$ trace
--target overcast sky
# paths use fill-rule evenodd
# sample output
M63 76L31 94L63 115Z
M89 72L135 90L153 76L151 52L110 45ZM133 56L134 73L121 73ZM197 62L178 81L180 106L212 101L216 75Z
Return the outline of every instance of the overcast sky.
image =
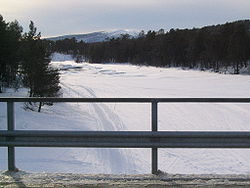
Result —
M0 0L0 12L6 21L12 21L16 18L26 30L30 20L33 20L38 28L38 30L42 32L42 36L53 36L65 34L82 33L104 30L124 29L145 30L158 30L161 28L168 30L172 28L188 28L199 27L207 25L223 23L243 19L250 19L250 0Z

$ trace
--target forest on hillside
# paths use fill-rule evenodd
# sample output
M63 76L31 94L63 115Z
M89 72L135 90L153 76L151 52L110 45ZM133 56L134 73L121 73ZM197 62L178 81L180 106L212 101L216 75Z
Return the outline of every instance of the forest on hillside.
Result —
M122 63L127 62L138 65L146 65L168 67L177 67L198 68L201 70L205 70L209 69L215 72L217 72L222 69L227 70L228 68L232 68L234 74L239 74L240 69L248 66L250 58L250 20L242 20L234 22L200 28L186 29L172 29L166 32L162 28L158 31L149 31L147 32L141 31L138 37L132 38L126 34L122 35L118 38L112 38L104 42L90 43L79 42L74 38L55 41L56 42L50 41L52 47L52 51L62 53L71 54L75 56L78 63L84 60L93 63L102 63L113 62Z

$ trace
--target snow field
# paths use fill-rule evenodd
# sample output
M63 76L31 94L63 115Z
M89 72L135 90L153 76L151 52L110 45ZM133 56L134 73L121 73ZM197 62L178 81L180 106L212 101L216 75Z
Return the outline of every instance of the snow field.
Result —
M77 64L72 61L54 62L53 65L61 69L61 82L63 97L249 97L250 91L250 77L239 75L227 75L172 68L160 68L122 64ZM151 126L150 104L88 103L58 103L50 107L44 107L41 113L25 111L22 103L16 103L16 129L48 130L115 130L119 131L126 130L150 130ZM80 149L72 148L17 148L16 158L17 162L17 167L25 171L38 172L100 173L129 174L137 174L150 173L151 149L106 149L84 148ZM249 131L250 113L250 104L177 104L159 103L158 108L158 120L159 130L179 130ZM190 174L211 173L224 174L229 173L238 174L250 172L250 149L159 149L159 169L169 173L185 173ZM6 129L6 104L0 103L0 129ZM7 169L7 153L5 148L0 148L0 169ZM22 89L17 93L9 93L0 95L14 95L25 96L27 91Z

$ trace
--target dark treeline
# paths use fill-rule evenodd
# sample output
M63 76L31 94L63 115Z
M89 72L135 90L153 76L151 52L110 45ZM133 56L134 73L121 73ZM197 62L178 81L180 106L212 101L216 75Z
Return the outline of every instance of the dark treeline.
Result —
M0 93L3 92L4 88L12 87L16 89L20 87L25 87L29 88L29 97L52 97L57 96L60 89L59 82L59 72L50 66L50 56L52 52L50 43L40 38L41 37L40 33L37 33L37 30L32 21L29 26L29 30L27 33L23 33L23 29L22 28L17 21L7 23L0 14ZM39 102L38 111L40 111L43 104Z
M138 38L131 39L128 35L123 35L119 38L115 39L114 38L104 42L92 43L77 42L74 38L52 42L53 46L53 51L64 53L71 54L77 57L77 61L81 61L81 57L90 62L100 63L111 62L129 62L134 64L158 66L177 67L200 68L201 70L206 69L211 69L216 72L217 72L221 69L233 68L235 74L238 74L240 69L247 66L248 60L250 60L250 20L244 20L220 25L204 27L200 29L172 29L165 33L163 29L157 31L140 32Z

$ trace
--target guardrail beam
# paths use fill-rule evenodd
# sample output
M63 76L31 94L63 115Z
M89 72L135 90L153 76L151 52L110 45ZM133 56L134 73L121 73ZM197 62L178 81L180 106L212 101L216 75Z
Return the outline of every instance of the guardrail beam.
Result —
M99 148L103 147L118 148L250 148L250 131L238 132L220 132L206 131L202 132L198 131L160 131L156 132L146 131L103 131L63 131L28 131L22 130L8 131L0 131L0 146L21 147L94 147Z

